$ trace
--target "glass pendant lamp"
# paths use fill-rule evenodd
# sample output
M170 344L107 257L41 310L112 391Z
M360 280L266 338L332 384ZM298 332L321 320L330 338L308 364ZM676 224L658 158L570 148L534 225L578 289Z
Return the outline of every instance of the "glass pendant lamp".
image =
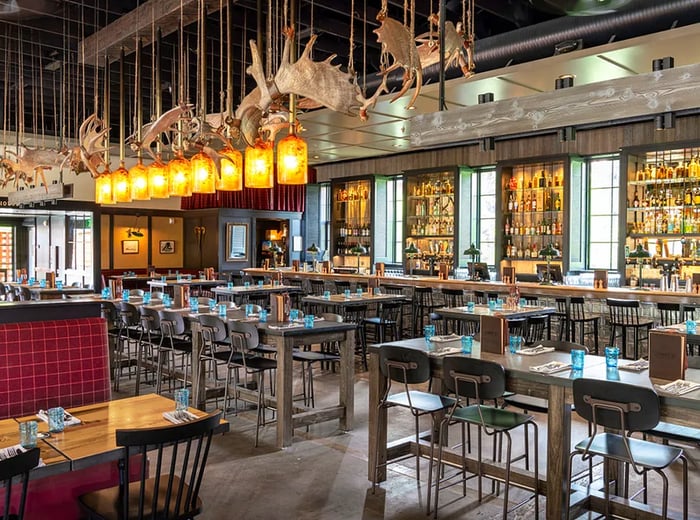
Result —
M148 169L143 164L140 157L135 165L129 170L129 179L131 186L131 192L132 200L150 200L148 182Z
M274 157L272 143L258 139L253 147L247 147L245 154L245 186L251 188L272 188L274 183L273 173L274 167L273 163Z
M169 181L169 192L170 196L188 197L192 195L191 166L189 161L184 158L181 151L177 151L175 157L168 163Z
M122 161L119 168L112 172L112 191L115 203L132 202L131 185L129 177L129 172L125 167L123 161Z
M305 141L299 137L294 133L290 133L277 144L277 179L279 184L299 185L307 183L308 159L307 145Z
M108 171L99 175L95 180L95 200L97 204L114 204L115 202L113 194L112 178L110 173Z
M169 191L169 173L168 168L161 160L160 154L158 154L155 162L154 162L147 168L148 172L148 182L149 196L152 198L167 198L170 196Z
M190 162L192 173L192 192L207 194L215 193L216 177L216 166L211 158L203 152L199 152L193 156Z
M220 151L221 161L220 170L216 185L216 189L222 191L241 191L243 187L243 166L242 155L239 151L227 146Z

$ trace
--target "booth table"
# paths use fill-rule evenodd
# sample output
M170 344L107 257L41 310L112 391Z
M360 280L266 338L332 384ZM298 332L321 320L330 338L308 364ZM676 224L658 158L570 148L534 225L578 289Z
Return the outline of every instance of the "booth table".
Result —
M621 370L615 371L613 376L606 368L604 357L586 356L584 369L579 375L570 370L549 374L533 372L529 368L552 361L570 362L570 354L556 351L533 356L482 353L479 344L475 342L472 357L497 362L504 366L507 380L506 389L515 392L549 399L549 409L547 424L547 470L537 485L541 493L547 496L546 516L547 520L561 520L567 506L564 502L568 469L568 457L571 447L571 426L572 380L576 377L604 379L614 378L626 383L646 387L664 381L649 379L647 371L637 373ZM417 449L428 456L431 447L425 442L416 447L411 437L399 444L394 443L387 450L387 410L378 411L377 405L386 388L387 380L382 376L379 365L380 344L369 346L369 409L368 476L371 481L373 473L375 448L379 446L379 461L385 461ZM695 427L700 421L700 389L681 396L660 395L662 419ZM433 390L439 393L444 353L434 351L436 344L427 344L423 338L409 340L386 343L431 352L430 358L434 379ZM612 500L611 512L621 516L642 519L661 518L655 511L639 511L631 502ZM580 499L592 509L601 509L604 494L590 489L588 496ZM511 481L535 485L532 473L511 467ZM483 468L488 475L504 476L504 470L501 465L484 462ZM700 382L700 370L689 369L686 373L687 380ZM455 461L460 460L460 455L447 450L445 459ZM467 460L467 470L474 473L477 468L476 460ZM386 470L380 469L379 481L386 480ZM379 435L375 434L379 423ZM452 355L460 355L458 350Z

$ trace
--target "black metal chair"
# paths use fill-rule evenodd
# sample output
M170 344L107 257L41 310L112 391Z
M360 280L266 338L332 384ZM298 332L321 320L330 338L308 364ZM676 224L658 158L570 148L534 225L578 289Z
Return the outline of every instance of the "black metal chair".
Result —
M367 317L364 321L367 333L372 326L374 340L383 343L386 339L388 332L393 342L401 339L401 330L399 325L403 303L399 302L386 302L381 305L377 316Z
M363 365L365 371L368 370L367 353L366 338L365 319L367 315L368 306L365 304L359 304L355 305L348 305L343 310L343 322L354 323L356 326L356 339L355 352L360 355Z
M585 340L586 336L592 336L595 356L599 354L599 316L591 316L586 314L585 307L585 299L582 297L569 297L567 323L571 333L566 335L571 341L585 344ZM578 336L577 333L577 326L578 328Z
M538 482L538 428L532 416L484 404L483 400L496 400L502 397L505 391L505 370L500 364L473 358L447 356L443 363L443 379L447 392L456 395L456 401L440 424L440 434L438 444L438 465L436 471L434 515L437 516L441 483L451 483L455 475L443 476L443 467L442 458L448 425L458 422L462 428L462 457L465 458L465 426L474 425L478 427L478 444L477 448L478 464L477 472L479 500L482 501L482 433L494 437L494 443L499 442L502 438L506 438L506 450L503 507L502 518L507 519L510 484L524 487L510 481L510 467L513 460L511 431L521 426L526 430L531 425L534 433L533 454L534 481ZM534 517L539 518L538 490L535 485L534 494ZM465 469L456 474L461 476L461 483L467 479ZM430 487L428 497L428 509L430 506ZM502 453L498 453L498 462L502 459ZM525 458L529 458L527 444ZM467 404L473 400L476 404ZM466 494L465 486L462 492Z
M453 319L445 319L444 329L446 334L452 333L463 334L474 334L476 331L474 325L478 322ZM447 288L443 288L441 291L443 296L445 307L453 308L456 307L463 307L465 304L465 298L463 289Z
M117 429L116 434L116 444L125 450L119 465L120 471L120 485L88 493L79 497L80 504L90 519L116 518L121 519L154 518L186 519L199 515L202 511L202 502L199 495L213 434L220 422L221 412L217 410L200 419L176 425L145 429ZM137 471L140 477L131 483L128 477ZM149 456L154 451L155 456Z
M582 418L592 424L592 434L577 444L569 457L568 481L571 481L571 465L575 456L580 455L585 460L595 456L603 457L606 463L611 461L621 463L643 477L643 488L628 499L632 500L643 492L643 502L647 502L647 473L652 470L661 477L663 485L662 508L662 517L667 519L668 503L668 479L663 471L679 459L683 467L683 518L688 519L688 464L682 449L631 437L630 432L651 430L659 423L660 407L658 395L651 389L614 381L581 378L573 380L573 394L575 410ZM608 472L604 470L605 516L609 519L610 485ZM568 484L565 503L569 504L570 488ZM627 485L622 496L629 497ZM569 519L569 508L565 517Z
M425 323L429 321L431 313L443 304L435 304L433 297L433 291L432 287L415 287L413 297L413 320L414 328L413 332L414 336L421 334Z
M439 414L450 408L456 402L452 398L418 390L411 389L409 385L423 384L431 379L430 361L426 353L422 351L398 346L386 345L379 348L379 364L382 375L387 379L387 387L377 406L377 413L381 413L382 409L397 407L408 409L415 419L415 429L416 455L411 454L397 459L391 462L398 462L415 456L416 462L416 479L420 482L420 459L419 438L420 432L419 417L429 414L433 420L434 431ZM379 468L387 466L387 461L379 461L379 444L374 452L373 492L377 486ZM433 452L434 442L431 442L431 449L429 471L429 485L432 478ZM392 386L394 382L399 383L403 389L396 393L392 393ZM375 438L379 439L379 420L374 434Z
M625 358L628 357L626 351L629 329L631 329L633 335L634 345L633 349L634 355L634 359L638 359L640 352L640 343L645 340L648 347L648 333L654 324L653 320L640 319L639 312L640 302L637 300L628 300L607 298L606 301L609 311L609 319L611 331L610 336L610 344L614 346L619 331L622 342L622 346L620 350Z
M545 338L545 333L548 322L548 316L544 315L539 316L531 316L526 319L526 324L524 338L525 345L530 346L542 342Z
M40 452L39 448L33 448L25 452L18 453L14 456L0 460L0 482L2 482L4 490L4 506L2 520L22 520L24 516L29 475L30 471L39 464L40 456ZM17 477L21 477L21 483L22 489L20 493L19 504L17 511L11 514L11 501L13 480Z

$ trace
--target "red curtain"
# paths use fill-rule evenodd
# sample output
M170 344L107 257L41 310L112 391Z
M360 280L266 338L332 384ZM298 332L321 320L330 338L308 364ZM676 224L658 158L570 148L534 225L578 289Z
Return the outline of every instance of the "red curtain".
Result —
M262 210L303 212L305 208L306 185L278 185L275 179L275 186L271 189L244 188L239 192L218 191L214 194L194 194L190 197L182 197L181 202L181 209L233 208ZM316 172L315 168L309 168L309 183L316 183Z

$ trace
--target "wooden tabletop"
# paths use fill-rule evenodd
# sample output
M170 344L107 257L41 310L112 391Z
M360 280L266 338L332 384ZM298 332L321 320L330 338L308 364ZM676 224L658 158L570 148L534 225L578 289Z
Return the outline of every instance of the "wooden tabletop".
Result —
M455 307L451 308L445 307L436 309L435 312L447 318L456 319L473 320L477 320L482 316L495 316L505 318L519 318L531 316L551 314L557 310L552 307L532 306L525 306L512 309L505 308L491 310L486 304L477 304L472 311L465 307Z
M409 301L408 297L404 295L388 294L370 294L366 291L359 295L356 293L351 293L350 297L346 298L344 294L334 294L326 298L320 295L312 295L304 297L302 301L306 303L311 303L319 305L340 306L348 306L367 303L378 303L398 301Z
M116 444L116 430L121 429L162 427L172 424L163 417L163 412L174 410L175 406L174 401L157 394L149 394L74 408L69 410L72 415L81 420L81 424L67 427L60 433L52 433L50 437L44 440L49 446L64 455L71 463L71 469L76 470L106 461L118 459L124 453ZM200 418L208 414L194 408L188 410ZM221 431L228 431L228 422L222 421ZM28 420L35 417L23 417L19 421Z
M37 445L40 449L40 455L41 461L48 467L41 470L41 476L46 476L50 473L55 473L68 470L70 466L70 461L62 454L42 439L38 439ZM6 448L20 444L19 431L19 422L14 419L5 419L0 421L0 448ZM27 420L37 420L40 432L47 432L46 424L34 417L32 418L27 418Z

